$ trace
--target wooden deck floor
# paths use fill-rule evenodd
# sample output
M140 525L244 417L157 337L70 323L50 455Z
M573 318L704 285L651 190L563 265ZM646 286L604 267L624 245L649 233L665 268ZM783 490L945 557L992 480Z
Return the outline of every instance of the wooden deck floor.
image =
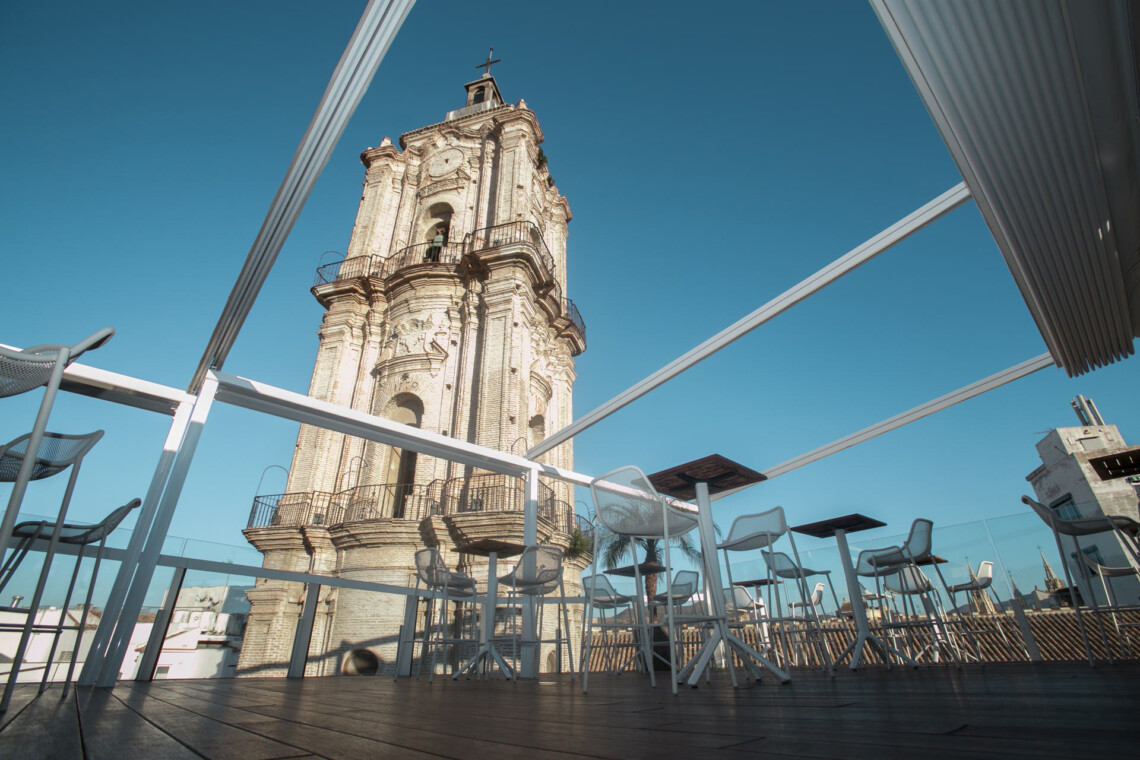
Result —
M393 680L382 678L245 679L124 683L111 690L80 689L61 702L57 688L34 700L35 686L20 689L0 731L0 758L209 758L243 760L279 758L493 758L497 760L592 757L624 759L791 757L834 758L1052 757L1105 759L1135 757L1140 739L1140 663L1091 668L1081 664L1039 663L978 667L843 671L831 679L820 673L796 673L793 683L781 686L770 679L733 691L725 675L673 697L666 685L653 690L644 676L592 677L588 696L571 680L529 682Z

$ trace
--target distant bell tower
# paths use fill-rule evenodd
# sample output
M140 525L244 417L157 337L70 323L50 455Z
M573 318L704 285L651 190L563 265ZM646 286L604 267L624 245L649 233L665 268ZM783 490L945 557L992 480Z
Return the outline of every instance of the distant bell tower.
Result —
M585 326L567 294L566 245L570 208L549 174L539 122L523 101L507 104L489 67L495 62L489 54L481 77L465 84L466 103L437 123L401 135L398 149L388 138L360 155L366 171L361 201L344 260L320 265L312 293L325 309L309 393L310 397L498 450L521 454L572 421L573 358L585 350ZM437 544L451 563L477 573L483 560L463 553L464 544L480 538L522 538L523 481L302 424L284 494L258 497L245 535L273 566L307 567L362 579L407 584L415 549ZM341 589L325 621L331 643L377 640L376 595ZM253 606L239 670L274 662L279 653L254 654L257 627L267 624L267 636L281 635L281 597L292 584L264 582L250 593ZM574 527L572 486L558 482L540 484L539 541L567 545ZM327 650L322 672L342 672L354 649L345 645ZM572 444L567 442L543 455L541 462L572 469ZM384 664L392 654L383 645L367 646ZM403 611L393 609L390 619L394 635ZM364 619L352 608L356 602L369 610Z

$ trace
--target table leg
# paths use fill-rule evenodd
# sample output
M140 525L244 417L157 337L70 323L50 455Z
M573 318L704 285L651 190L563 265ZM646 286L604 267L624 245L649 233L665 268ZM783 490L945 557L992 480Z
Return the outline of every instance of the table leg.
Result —
M480 648L471 660L453 675L453 679L458 679L460 675L469 672L477 673L477 668L488 660L493 664L497 664L504 676L512 677L514 671L512 667L507 664L491 643L491 637L493 633L495 606L497 597L497 552L488 552L488 572L487 593L484 614L480 629Z
M699 530L709 607L713 623L713 631L696 655L678 674L678 680L695 687L710 663L717 646L723 643L726 649L726 657L733 686L737 686L736 672L732 662L732 649L745 659L750 658L775 674L782 683L790 681L790 676L769 661L732 633L728 627L716 550L714 529L711 514L711 507L707 483L697 483L695 487L697 500Z

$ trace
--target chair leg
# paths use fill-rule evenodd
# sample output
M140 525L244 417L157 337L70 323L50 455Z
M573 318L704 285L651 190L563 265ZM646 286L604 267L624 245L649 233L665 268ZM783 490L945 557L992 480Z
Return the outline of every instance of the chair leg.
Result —
M93 593L100 568L106 541L106 535L101 540L96 555L82 614L78 626L73 654L64 683L63 696L66 697L73 676L76 663L78 659L87 617L91 607ZM80 550L80 560L82 556L83 546ZM79 560L76 561L78 568Z
M565 600L566 596L563 582L561 578L559 580L559 592L561 596L559 604L562 614L563 630L566 642L568 663L571 673L572 680L576 677L570 632L567 604Z
M80 545L78 553L64 601L61 607L60 617L53 635L51 644L44 668L44 672L38 692L42 694L47 687L59 639L63 631L71 599L77 580L85 549L85 545ZM82 633L81 627L76 634L76 644L73 648L72 665L78 650L78 646ZM82 616L86 618L86 609ZM72 671L69 666L69 676ZM66 683L64 694L66 696ZM93 579L91 583L93 588Z

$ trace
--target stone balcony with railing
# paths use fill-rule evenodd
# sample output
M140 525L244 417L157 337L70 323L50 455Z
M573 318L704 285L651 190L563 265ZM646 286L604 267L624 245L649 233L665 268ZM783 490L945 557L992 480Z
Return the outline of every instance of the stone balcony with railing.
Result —
M503 224L477 230L464 236L461 242L445 244L441 247L426 242L402 248L391 256L358 256L320 266L317 270L313 288L314 295L322 302L344 288L361 287L361 283L372 280L385 284L398 276L404 277L443 271L460 274L470 269L484 268L497 258L506 259L517 258L531 267L538 303L561 335L569 340L572 354L576 356L585 350L585 325L580 313L572 301L564 296L556 274L554 259L534 224L520 221Z
M247 528L327 526L384 519L417 522L430 517L486 517L488 526L504 521L521 523L525 505L525 486L521 479L496 474L433 481L429 484L368 484L337 492L302 492L255 496ZM558 498L554 490L541 482L539 486L538 515L554 531L570 535L576 524L572 505Z

